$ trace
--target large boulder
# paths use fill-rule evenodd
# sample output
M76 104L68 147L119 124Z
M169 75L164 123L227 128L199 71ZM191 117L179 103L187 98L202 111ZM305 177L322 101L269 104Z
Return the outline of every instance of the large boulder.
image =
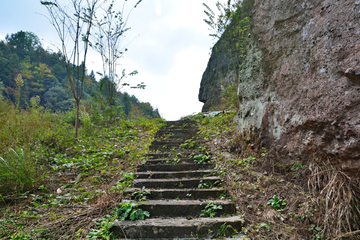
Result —
M360 0L256 0L253 10L247 57L243 63L240 72L240 82L238 92L240 107L236 120L238 127L243 134L253 138L261 145L273 150L279 158L287 161L298 158L323 156L339 160L343 167L356 171L360 169L360 16Z

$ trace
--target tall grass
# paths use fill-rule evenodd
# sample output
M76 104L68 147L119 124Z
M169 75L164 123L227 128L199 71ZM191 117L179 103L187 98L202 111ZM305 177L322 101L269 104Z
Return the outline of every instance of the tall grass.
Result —
M37 165L36 158L31 156L31 152L35 151L37 145L46 137L46 133L54 126L54 122L56 118L55 114L47 113L37 106L34 106L27 111L23 110L16 110L14 104L9 101L0 99L0 194L3 194L11 192L25 191L32 187L37 175Z
M325 215L324 226L323 233L333 234L334 236L338 236L344 232L352 232L360 229L360 185L357 178L349 175L342 169L340 164L335 164L329 161L316 161L308 167L312 174L308 182L309 188L313 193L317 201L318 206L324 211Z
M0 156L0 192L7 192L12 191L19 192L17 191L23 192L23 191L31 188L36 179L36 168L37 170L36 164L31 158L27 157L23 149L20 149L16 151L14 149L10 148L6 154L6 159Z

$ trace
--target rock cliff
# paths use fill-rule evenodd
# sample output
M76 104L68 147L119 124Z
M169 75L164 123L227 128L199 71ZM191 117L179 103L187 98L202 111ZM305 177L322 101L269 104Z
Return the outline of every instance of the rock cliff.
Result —
M239 129L243 134L255 138L259 144L273 150L279 159L288 160L299 158L323 156L340 160L343 167L352 170L360 169L360 18L360 0L255 0L251 20L251 31L248 41L248 54L240 69L238 94L240 102L240 108L236 120ZM208 99L211 91L200 91L201 101ZM218 65L214 64L210 71L218 72ZM223 77L232 73L222 72Z
M229 84L231 85L236 82L236 76L235 69L233 66L236 60L230 55L226 48L227 44L220 40L215 44L212 50L211 56L206 69L203 75L199 92L199 101L204 103L202 110L204 112L210 111L223 110L220 105L221 97L220 98L221 93Z

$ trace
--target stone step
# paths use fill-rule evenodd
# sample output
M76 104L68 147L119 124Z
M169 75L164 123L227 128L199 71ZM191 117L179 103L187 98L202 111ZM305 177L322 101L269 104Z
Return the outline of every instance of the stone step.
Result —
M195 154L195 155L203 153L198 149L178 149L175 151L171 152L167 149L163 151L151 151L150 153L146 154L146 158L151 159L173 159L178 155L180 154L184 158L189 156L191 154Z
M149 165L164 164L178 164L193 163L194 161L194 159L187 158L175 159L177 158L174 158L170 159L163 159L147 160L145 163L145 165Z
M194 164L166 164L146 165L138 165L137 168L137 172L146 172L150 171L152 172L159 171L163 172L168 171L168 172L173 171L183 171L202 170L213 169L215 165L211 164L196 164L192 163Z
M150 218L163 217L196 217L200 217L201 211L204 210L208 203L211 203L218 206L222 206L222 209L216 209L216 217L222 216L231 215L236 213L236 209L234 203L229 200L181 200L148 200L144 202L139 202L139 208L150 213ZM127 200L122 201L127 203ZM137 201L132 201L135 203Z
M184 150L194 150L196 149L204 143L206 142L202 140L197 140L191 147L190 145L182 146L182 144L185 144L185 141L162 141L154 140L149 147L149 150L154 152L155 151L165 152L169 151Z
M196 136L197 128L189 128L185 129L159 129L155 136L156 140L167 140L165 139L171 140L178 139L182 141L184 141L187 139L191 139L191 138Z
M172 129L184 129L193 127L197 127L197 122L192 120L179 120L177 121L167 121L165 126L161 129L165 128Z
M176 179L137 179L133 181L133 187L135 188L139 188L146 187L144 188L163 189L175 189L175 188L179 189L192 188L197 189L199 188L199 184L202 184L202 188L206 188L217 187L221 185L223 180L219 177L207 177L205 178L198 178Z
M166 172L150 172L152 171L146 172L137 172L136 175L138 179L165 179L180 178L178 179L185 178L200 178L206 176L213 176L218 172L215 170L197 170L193 171L186 171Z
M165 219L161 218L132 221L120 221L116 220L111 230L114 236L121 238L144 240L147 239L178 239L182 238L193 239L210 239L218 237L221 225L231 226L226 229L225 234L226 236L230 236L234 233L234 229L240 232L245 222L237 216L232 217L220 218L195 218L189 220L185 218L167 218Z
M158 189L150 190L150 194L146 195L146 199L152 200L161 199L173 199L188 200L211 199L213 200L218 199L221 197L226 197L227 195L227 190L224 188L213 188L209 189ZM128 196L133 199L132 194L132 193L139 189L133 188L130 189L124 192L124 196Z

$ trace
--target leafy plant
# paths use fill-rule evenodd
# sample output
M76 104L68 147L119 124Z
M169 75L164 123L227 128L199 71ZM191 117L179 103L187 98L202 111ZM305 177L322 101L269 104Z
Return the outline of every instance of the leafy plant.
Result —
M274 209L278 210L282 210L286 205L286 199L281 199L276 195L274 195L273 198L268 201L267 205L269 205Z
M181 148L186 149L193 149L195 146L195 141L191 139L186 139L184 143L180 145Z
M205 189L213 187L212 186L212 185L209 181L208 183L204 182L202 181L204 180L200 180L198 187L200 189Z
M205 209L202 210L200 216L205 216L203 217L209 216L211 218L215 217L216 213L216 210L218 210L222 209L222 206L221 205L217 205L213 204L213 201L209 202L205 208Z
M143 211L143 210L138 208L138 203L132 203L131 201L127 203L121 203L119 204L120 208L116 210L116 212L120 221L123 221L127 219L134 220L139 219L143 220L146 217L150 217L150 213L147 211Z
M205 164L209 162L210 160L210 156L208 155L200 154L193 157L195 158L194 163L199 164Z
M108 215L107 214L105 218L102 218L95 222L95 228L91 229L86 239L111 239L109 238L113 235L112 234L110 230L111 229L113 225L114 217Z
M132 194L132 195L134 198L140 200L138 201L142 201L146 200L146 196L150 194L151 194L150 190L145 188L145 186L143 186L142 189L135 189L135 190Z
M225 233L227 229L232 229L233 231L232 235L233 233L233 235L238 234L238 232L233 226L229 225L227 225L226 221L225 223L221 225L219 231L216 236L218 237L221 236L225 236Z

